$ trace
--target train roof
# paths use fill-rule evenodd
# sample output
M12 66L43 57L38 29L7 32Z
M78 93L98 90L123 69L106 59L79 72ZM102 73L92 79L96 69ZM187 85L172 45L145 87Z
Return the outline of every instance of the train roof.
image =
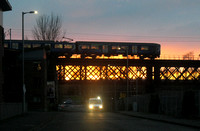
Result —
M25 42L29 42L38 43L36 42L41 43L73 43L77 44L75 43L80 44L109 44L107 45L112 44L116 44L116 45L120 44L129 45L135 44L133 45L161 45L157 43L140 42L115 42L99 41L78 41L74 42L62 41L51 41L35 40L24 40ZM22 40L11 40L13 42L22 42ZM9 42L10 40L5 40L5 42Z
M29 42L32 43L75 43L75 42L61 41L51 41L37 40L24 40L25 43ZM21 40L11 40L11 42L16 42L20 43L23 41ZM10 42L10 40L6 39L5 42Z
M129 44L127 45L131 44L135 44L140 45L148 44L161 45L157 43L153 43L141 42L112 42L100 41L102 42L98 41L76 41L76 43L90 44L92 43L97 44Z
M38 40L24 40L24 42L28 42L26 41L31 42L44 42L42 43L47 42L53 42L55 41L50 41ZM10 40L13 42L22 42L22 40ZM8 42L11 41L7 39L4 41Z

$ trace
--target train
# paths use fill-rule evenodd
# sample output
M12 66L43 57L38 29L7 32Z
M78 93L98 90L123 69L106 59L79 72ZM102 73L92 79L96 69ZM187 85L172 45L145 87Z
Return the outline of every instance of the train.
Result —
M152 59L159 58L160 56L160 44L156 43L145 43L125 42L109 42L89 41L82 41L70 42L64 41L62 42L46 41L28 40L24 40L24 49L42 47L48 46L49 47L51 52L56 54L59 55L63 55L69 57L73 55L74 54L80 54L82 58L89 57L95 58L98 56L102 56L102 55L110 57L111 56L115 56L120 54L124 56L130 55L133 56L137 56L141 59L148 58ZM22 49L22 41L20 40L5 40L4 43L4 48L14 49L18 50Z

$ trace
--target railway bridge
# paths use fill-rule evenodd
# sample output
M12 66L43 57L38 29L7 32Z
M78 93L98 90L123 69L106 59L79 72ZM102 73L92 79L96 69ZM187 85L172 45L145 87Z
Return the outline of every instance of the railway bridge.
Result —
M118 80L125 79L132 80L139 79L159 81L165 80L174 81L199 81L200 77L200 61L198 60L151 60L129 59L72 59L58 58L56 61L56 68L58 75L58 80L62 81L63 80L69 81L78 80Z
M185 102L188 107L192 103L191 107L194 107L196 114L200 113L199 109L200 99L200 90L199 86L200 82L200 60L156 60L124 59L77 59L57 58L56 63L57 78L59 82L59 93L62 98L59 99L64 99L68 96L73 94L78 96L82 96L87 99L90 97L99 96L97 95L103 96L106 100L107 108L112 108L125 109L126 107L127 98L129 99L127 105L129 110L134 108L138 111L144 111L146 112L151 111L156 113L161 112L166 114L179 115L183 112L189 112L185 106ZM137 103L137 106L133 106L133 103ZM112 105L113 107L109 106Z

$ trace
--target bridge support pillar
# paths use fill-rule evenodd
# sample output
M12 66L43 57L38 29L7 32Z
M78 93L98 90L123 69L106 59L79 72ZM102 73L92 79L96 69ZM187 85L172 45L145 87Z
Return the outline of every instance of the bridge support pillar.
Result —
M147 65L146 69L147 67L147 77L146 88L146 92L153 92L154 90L154 86L152 81L153 73L153 66L151 65Z
M154 79L155 83L158 83L160 80L160 69L161 67L157 65L153 64L155 65L154 68Z

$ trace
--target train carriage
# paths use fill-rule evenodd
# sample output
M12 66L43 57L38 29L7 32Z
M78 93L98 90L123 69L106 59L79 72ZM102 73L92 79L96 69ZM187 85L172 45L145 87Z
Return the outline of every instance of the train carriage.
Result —
M76 47L75 43L63 42L55 42L53 43L52 44L51 51L52 53L56 53L58 55L62 55L68 57L66 58L70 58L72 55L73 54L77 53L76 52Z
M135 55L139 57L141 59L147 58L154 59L158 57L160 57L160 44L154 43L141 43L121 42L105 42L85 41L78 41L73 43L71 42L63 42L45 41L25 40L24 43L24 47L25 49L32 48L40 47L49 46L51 52L57 55L58 56L63 55L69 58L74 54L80 54L82 58L84 58L88 56L94 58L96 58L96 56L103 56L101 55L108 56L114 56L121 54L124 56L129 55L133 56ZM8 41L10 40L5 40L4 45L5 48L16 49L22 49L22 41L20 40L16 40Z
M97 56L102 56L100 55L104 54L104 56L109 56L113 55L115 56L121 54L124 56L129 55L136 55L142 59L146 58L150 58L152 59L156 58L160 56L160 44L154 43L137 43L119 42L100 42L82 41L78 41L80 42L76 42L78 49L77 47L77 52L84 56L93 56L93 58Z
M24 49L28 49L40 47L49 46L50 49L53 42L54 43L53 41L46 41L30 40L25 40L24 43ZM4 43L4 48L14 49L18 49L21 50L22 48L22 41L20 40L10 40L12 41L8 40L5 40Z
M130 53L132 55L136 55L142 59L146 58L150 58L152 59L156 58L160 56L160 45L155 43L133 43L132 45L132 49Z
M59 56L60 55L64 55L68 57L69 57L73 54L76 53L76 45L74 43L64 42L45 41L31 40L25 40L24 43L24 49L28 49L40 47L49 47L50 51L55 54ZM11 40L5 40L4 43L4 47L6 48L20 50L22 49L22 41L20 40L15 40L9 41Z
M105 43L104 44L101 42L91 42L87 41L87 42L82 41L78 41L76 42L77 50L77 54L81 54L82 58L89 56L94 57L92 58L96 58L96 56L100 56L105 53L107 53L108 49L107 51L107 47Z

